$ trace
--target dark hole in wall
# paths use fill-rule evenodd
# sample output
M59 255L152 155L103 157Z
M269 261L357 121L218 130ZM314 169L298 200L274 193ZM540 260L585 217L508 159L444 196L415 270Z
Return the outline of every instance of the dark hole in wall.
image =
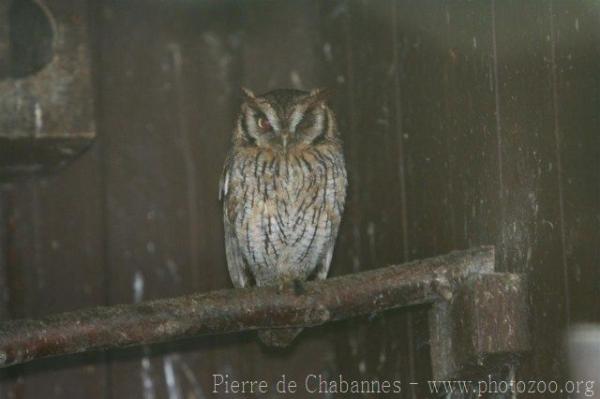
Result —
M52 61L53 53L53 40L54 34L49 15L35 2L31 0L14 0L10 5L8 16L9 30L8 34L9 46L9 60L8 75L12 78L22 78L36 73Z

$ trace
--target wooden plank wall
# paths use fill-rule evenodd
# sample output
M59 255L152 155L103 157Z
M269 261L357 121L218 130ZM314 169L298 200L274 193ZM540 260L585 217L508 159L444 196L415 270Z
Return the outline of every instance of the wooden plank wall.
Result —
M331 273L339 275L484 244L497 245L499 269L525 273L529 276L533 350L516 369L517 379L565 380L566 368L562 344L566 327L581 322L600 321L600 245L600 7L592 2L544 1L451 2L437 1L254 1L107 1L90 3L92 43L97 80L96 119L100 137L94 148L55 176L29 178L6 184L0 193L0 289L0 317L31 317L93 305L123 303L228 287L217 184L243 85L260 92L279 87L334 87L337 93L333 101L343 134L350 180L348 204ZM401 398L427 397L425 385L409 386L408 381L424 382L431 376L425 309L416 308L307 330L294 348L283 353L264 352L249 333L143 348L44 361L4 371L0 377L0 398L194 398L234 396L212 393L212 373L228 373L235 378L276 380L282 373L301 382L309 372L331 377L400 379L404 383Z

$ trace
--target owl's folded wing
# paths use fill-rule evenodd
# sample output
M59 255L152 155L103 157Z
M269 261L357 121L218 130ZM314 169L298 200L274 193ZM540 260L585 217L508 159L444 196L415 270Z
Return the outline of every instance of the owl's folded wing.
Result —
M226 255L230 277L235 287L242 288L252 285L249 279L249 270L248 270L241 251L238 240L229 221L225 220L224 226Z

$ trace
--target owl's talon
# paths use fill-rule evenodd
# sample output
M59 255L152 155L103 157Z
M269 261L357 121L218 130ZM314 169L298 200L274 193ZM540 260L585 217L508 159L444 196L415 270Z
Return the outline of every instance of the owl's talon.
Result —
M293 281L294 293L297 295L302 295L306 293L306 290L304 284L301 280L296 279Z

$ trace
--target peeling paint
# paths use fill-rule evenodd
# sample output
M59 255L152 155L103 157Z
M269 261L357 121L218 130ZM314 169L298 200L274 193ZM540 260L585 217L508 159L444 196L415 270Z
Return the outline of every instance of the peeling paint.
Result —
M133 301L134 303L138 303L142 301L144 293L144 277L141 271L137 270L134 275L133 286Z
M142 383L143 389L144 399L156 399L154 383L152 377L152 368L151 363L148 357L144 357L141 361L141 373Z
M163 358L163 365L166 387L167 385L168 399L183 399L180 386L176 374L174 370L174 355L168 355Z
M187 381L192 388L193 394L195 399L204 399L206 396L199 381L198 381L194 372L189 365L185 360L178 357L177 362L181 369Z
M36 136L39 136L42 131L43 127L43 111L39 102L36 102L35 105L34 112L35 128Z
M299 74L296 70L292 70L290 73L290 80L292 84L295 88L302 88L302 81Z

